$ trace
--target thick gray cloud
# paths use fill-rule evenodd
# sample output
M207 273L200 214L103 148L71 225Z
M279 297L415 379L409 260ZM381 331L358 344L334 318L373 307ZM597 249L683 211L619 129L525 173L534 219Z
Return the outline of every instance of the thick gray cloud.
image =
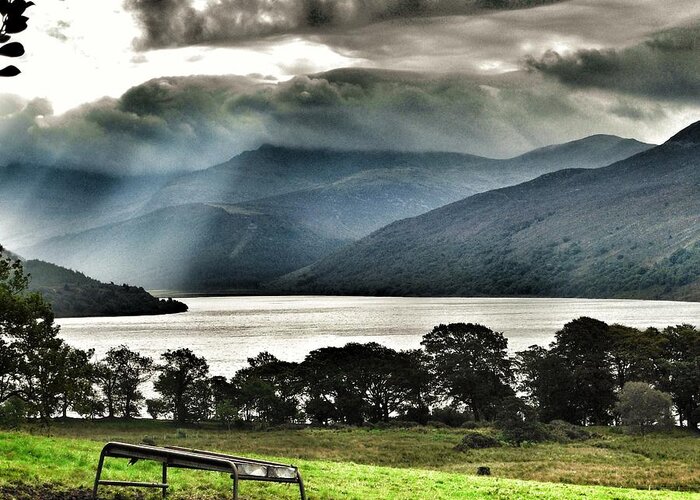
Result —
M143 31L143 37L138 40L137 46L141 48L157 48L189 45L201 43L228 43L279 34L335 30L353 28L391 19L459 15L470 14L483 9L517 9L558 2L564 0L275 0L226 0L210 1L204 9L195 8L193 0L126 0L125 6L133 12Z
M695 103L700 102L700 24L687 27L680 27L660 33L640 44L625 49L583 49L570 54L562 55L554 51L549 51L541 58L528 58L526 62L528 67L572 87L581 88L596 88L657 99Z
M621 48L638 45L657 32L679 26L683 26L700 19L700 3L695 0L669 0L663 3L656 0L571 0L538 8L514 11L490 11L481 15L415 19L410 21L393 21L342 32L330 32L308 35L313 41L328 45L344 55L368 61L374 67L389 69L405 69L418 71L495 73L520 68L523 60L529 56L538 59L549 49L564 55L580 49Z
M674 118L674 104L661 107L643 99L593 96L569 91L559 83L525 71L492 77L436 76L432 74L349 69L308 76L301 76L279 83L252 77L181 77L159 78L134 87L117 99L107 98L79 107L63 115L54 116L47 100L22 101L16 98L0 99L0 164L16 161L78 167L118 174L205 168L266 142L282 145L344 149L445 150L500 157L514 155L542 145L571 140L596 133L608 133L645 139L660 132L670 134L683 125Z
M5 111L0 117L0 163L19 161L48 165L77 166L89 169L117 173L128 173L199 168L212 164L253 143L249 140L256 135L256 131L230 114L225 107L226 100L245 91L254 91L259 83L246 77L226 76L222 77L198 77L160 78L132 88L118 99L106 98L80 106L62 115L55 116L48 101L39 99L19 104L16 97L4 96L1 101L0 109Z

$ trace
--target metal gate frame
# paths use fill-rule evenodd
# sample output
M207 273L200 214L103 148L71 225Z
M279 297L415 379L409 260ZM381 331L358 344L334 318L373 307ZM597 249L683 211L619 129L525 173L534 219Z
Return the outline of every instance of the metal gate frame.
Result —
M166 498L168 489L167 472L169 468L178 468L230 473L233 481L232 488L232 499L238 500L239 481L244 480L298 484L301 500L306 500L305 488L298 468L292 465L246 458L214 452L178 447L162 447L114 442L108 442L103 448L100 454L93 490L93 499L97 499L99 485L112 486L153 488L161 489L163 498ZM104 461L107 457L131 459L130 464L140 460L148 460L162 463L162 479L160 483L111 480L101 479Z

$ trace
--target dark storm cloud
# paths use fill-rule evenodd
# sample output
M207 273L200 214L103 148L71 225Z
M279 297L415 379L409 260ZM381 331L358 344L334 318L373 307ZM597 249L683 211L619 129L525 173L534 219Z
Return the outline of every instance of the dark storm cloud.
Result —
M676 28L656 35L643 43L628 48L618 49L588 49L576 51L570 54L562 55L554 51L549 51L541 58L528 58L526 64L531 69L553 78L571 87L584 88L595 88L658 99L674 101L683 101L697 104L700 100L700 25Z
M201 43L228 43L279 34L335 30L353 28L391 19L471 14L482 9L518 9L559 2L564 0L276 0L221 0L209 2L203 10L195 9L192 0L126 0L125 6L133 12L143 31L143 35L136 44L141 48L157 48L190 45Z
M116 173L132 173L202 168L224 161L244 150L269 142L281 145L344 149L445 150L504 157L514 155L545 144L563 142L599 132L628 136L679 128L665 113L674 107L659 108L652 103L634 98L589 99L588 95L568 92L561 84L524 72L493 77L439 76L415 73L351 69L299 77L280 83L242 77L193 77L159 78L134 87L118 99L106 98L77 108L63 115L54 116L47 100L24 101L13 98L0 99L0 164L17 161L66 166Z
M245 146L238 139L246 135L237 127L246 127L227 112L224 105L228 98L244 91L253 91L257 85L246 77L183 77L156 79L130 89L120 99L107 98L83 105L59 116L55 116L48 101L38 99L18 104L15 99L4 96L0 101L0 110L6 110L0 117L0 163L19 161L53 165L78 166L93 170L121 173L190 169L212 164Z
M488 156L511 156L539 146L603 132L627 136L660 126L667 117L652 104L632 99L621 102L614 97L608 100L570 93L560 85L523 72L487 77L457 75L449 76L373 70L343 69L312 76L300 76L284 83L230 99L228 108L232 114L262 124L271 141L290 145L356 149L440 150L466 152ZM638 110L634 118L623 115L622 106ZM612 113L613 108L620 108L620 114Z

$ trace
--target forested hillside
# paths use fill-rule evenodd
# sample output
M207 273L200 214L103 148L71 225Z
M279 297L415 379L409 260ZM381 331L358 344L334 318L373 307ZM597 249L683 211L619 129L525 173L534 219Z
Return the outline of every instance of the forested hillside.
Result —
M317 263L276 282L271 289L304 293L405 295L637 297L700 300L700 126L696 123L660 146L599 170L566 170L542 176L528 183L476 195L417 217L396 222Z
M187 305L171 299L164 300L156 298L142 288L125 284L120 285L103 283L77 272L39 260L23 261L24 270L30 275L30 290L40 292L51 305L56 317L115 316L165 314L183 312L187 311Z

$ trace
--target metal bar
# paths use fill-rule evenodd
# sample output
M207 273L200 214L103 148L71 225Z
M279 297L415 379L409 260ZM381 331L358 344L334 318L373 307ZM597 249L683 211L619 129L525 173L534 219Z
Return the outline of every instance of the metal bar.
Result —
M174 450L206 455L223 458L265 465L296 468L294 465L275 462L261 460L220 453L177 446L164 446L164 448Z
M297 479L299 484L300 494L300 499L302 500L306 500L306 497L304 484L300 473L297 470Z
M97 470L93 488L93 499L97 499L98 487L100 483L100 479L103 467L105 455L105 448L101 451Z
M233 483L233 490L232 492L233 496L233 500L238 500L238 495L239 479L237 467L235 463L231 462L230 463L232 468L233 474L232 473Z
M166 486L162 491L162 495L164 499L167 497L167 481L168 467L168 463L167 461L162 463L162 483L166 485Z
M169 485L161 483L137 482L130 481L112 480L100 480L99 484L110 486L126 486L133 487L156 488L167 489Z
M241 473L240 468L240 464L236 464L239 466L239 480L244 481L273 482L291 484L295 484L298 482L296 477L290 478L277 478L273 477L249 475ZM175 468L179 469L198 470L212 472L230 472L230 468L221 466L222 467L215 468L197 467L196 464L186 464L178 462L174 462L169 465L169 469Z
M184 458L171 458L169 464L169 468L180 468L200 470L215 472L229 472L230 470L228 463L229 462L219 458L217 463L209 463L199 462L195 459L191 457L186 457Z

